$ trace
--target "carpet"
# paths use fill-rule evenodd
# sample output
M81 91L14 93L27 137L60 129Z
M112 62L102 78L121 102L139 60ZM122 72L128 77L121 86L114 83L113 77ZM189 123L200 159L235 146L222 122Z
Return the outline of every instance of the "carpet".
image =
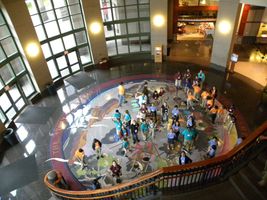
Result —
M65 81L66 81L77 89L79 90L89 85L90 85L95 82L95 80L89 76L89 74L85 72L80 72L76 74L75 74L70 77L65 79Z
M38 170L35 155L30 155L29 157L19 160L11 164L0 169L0 175L1 179L0 188L0 194L1 196L7 194L12 191L16 189L20 188L34 181L38 180Z

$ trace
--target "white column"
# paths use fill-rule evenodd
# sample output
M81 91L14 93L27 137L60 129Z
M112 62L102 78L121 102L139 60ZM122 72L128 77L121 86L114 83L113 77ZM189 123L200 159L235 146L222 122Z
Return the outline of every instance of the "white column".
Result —
M106 42L105 38L104 29L101 13L100 6L100 1L98 0L82 0L82 3L84 12L85 20L88 32L89 39L94 63L98 63L101 59L102 58L108 57Z
M150 0L150 13L151 33L151 54L154 55L154 47L157 45L163 45L163 54L166 55L167 53L167 30L168 10L168 0Z
M211 66L212 66L219 69L224 71L228 67L231 53L232 53L233 45L235 41L235 37L238 24L238 20L240 15L241 7L242 3L241 5L238 0L220 0L219 3L219 9L216 23L215 32L212 50L211 61Z

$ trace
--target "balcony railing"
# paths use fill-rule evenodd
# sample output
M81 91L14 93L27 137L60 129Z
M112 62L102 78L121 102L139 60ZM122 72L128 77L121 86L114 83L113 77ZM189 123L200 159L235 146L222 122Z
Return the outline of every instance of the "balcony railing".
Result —
M207 186L207 185L220 182L226 179L241 168L245 164L259 153L266 146L267 142L261 143L258 139L259 136L267 132L267 121L266 121L244 140L241 144L230 151L226 154L211 159L193 163L183 166L174 166L161 168L155 171L133 180L129 180L129 182L116 185L108 188L88 191L78 191L66 190L58 188L48 182L47 176L44 177L44 182L54 195L63 199L136 199L150 195L156 194L159 191L164 191L168 190L175 191L186 191Z

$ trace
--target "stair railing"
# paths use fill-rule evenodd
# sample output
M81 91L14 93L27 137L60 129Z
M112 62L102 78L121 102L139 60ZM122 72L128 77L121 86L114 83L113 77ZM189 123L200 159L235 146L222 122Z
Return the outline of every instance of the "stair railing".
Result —
M182 166L177 165L177 166L164 167L128 182L119 184L108 188L86 191L76 191L60 189L56 187L47 180L47 174L44 178L44 181L49 190L57 197L63 199L85 199L89 200L94 199L136 199L150 195L156 194L159 191L184 191L207 186L207 185L216 183L228 178L229 176L243 164L247 162L254 155L261 150L260 140L259 142L258 137L267 131L267 121L266 121L251 134L240 144L227 153L223 155L210 159L189 164Z

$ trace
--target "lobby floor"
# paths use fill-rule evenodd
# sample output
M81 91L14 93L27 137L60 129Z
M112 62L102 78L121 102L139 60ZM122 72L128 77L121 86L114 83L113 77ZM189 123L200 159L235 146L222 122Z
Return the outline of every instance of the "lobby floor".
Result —
M1 166L1 170L13 163L18 170L17 173L10 173L10 180L0 180L2 185L7 181L11 182L17 180L19 186L11 192L1 196L1 200L13 199L26 200L46 200L52 197L43 183L43 177L52 167L50 162L45 162L50 156L51 143L55 127L59 126L58 122L61 116L65 114L69 109L73 109L85 102L83 98L78 98L86 92L90 92L91 88L105 82L127 76L151 74L162 77L167 79L178 71L184 72L188 67L194 75L202 68L206 75L206 83L210 86L214 85L218 88L219 94L218 96L225 99L224 104L228 106L234 103L240 116L243 118L239 123L240 131L249 129L253 130L261 124L267 119L267 106L261 102L261 97L262 86L237 73L233 74L227 74L213 70L207 67L201 67L196 64L181 62L166 62L162 64L155 64L149 61L118 65L106 70L95 69L87 73L95 82L78 90L66 83L60 88L58 88L58 95L43 97L41 101L31 107L40 107L46 109L46 112L40 112L38 117L32 113L32 117L28 117L24 122L16 123L18 128L17 132L21 142L13 147L8 148L2 157ZM24 181L20 180L20 170L23 170L23 166L29 167L32 172L32 176L27 177ZM26 165L30 160L34 164ZM63 124L60 124L62 129L65 128ZM26 114L30 106L25 109ZM30 157L34 154L36 156Z

